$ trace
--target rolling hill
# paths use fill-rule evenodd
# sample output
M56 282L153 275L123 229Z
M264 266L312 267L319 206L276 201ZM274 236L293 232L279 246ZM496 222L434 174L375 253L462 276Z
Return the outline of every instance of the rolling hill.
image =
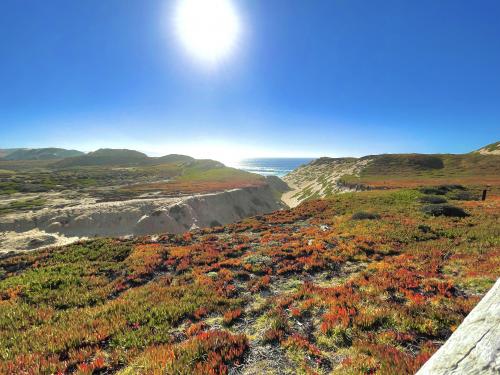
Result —
M75 150L71 150L59 148L37 148L35 149L8 149L0 150L0 156L5 160L13 161L20 160L50 160L61 159L83 155L85 154L80 151Z
M67 158L56 163L53 166L57 168L79 167L86 166L104 166L117 165L126 166L146 164L150 158L145 154L137 151L124 149L99 149L99 150L78 156Z
M8 149L0 149L0 160L1 160L6 156L16 151L21 150L20 148L12 148Z
M101 149L84 155L52 161L28 160L18 160L14 161L0 160L0 195L7 195L15 193L62 191L69 189L83 189L104 199L126 199L143 194L155 192L170 195L182 195L198 193L206 193L246 187L264 186L267 182L262 176L227 167L218 161L206 159L195 159L189 156L174 154L158 157L150 157L138 151L123 149Z
M480 186L493 185L496 189L500 184L500 155L496 154L497 143L482 148L490 152L478 152L463 154L395 154L371 155L359 158L320 158L288 174L284 179L292 189L284 195L284 200L288 205L294 206L308 199L319 198L346 191L376 189L385 189L445 184L464 184Z
M166 164L182 166L195 165L199 168L203 169L218 168L223 167L222 163L211 160L198 160L186 155L172 154L159 157L150 157L145 154L138 151L125 149L99 149L99 150L75 157L66 158L57 162L52 165L53 168L73 168L93 166L119 166L123 167L142 166L148 166Z

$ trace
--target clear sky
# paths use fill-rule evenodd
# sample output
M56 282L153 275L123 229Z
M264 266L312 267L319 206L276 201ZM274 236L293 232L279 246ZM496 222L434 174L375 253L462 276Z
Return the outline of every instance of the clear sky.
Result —
M0 0L0 147L39 147L54 146L91 150L101 147L128 147L155 154L180 153L223 159L242 156L331 156L360 155L387 152L466 152L500 139L500 0L231 0L239 16L241 29L234 50L221 62L208 66L193 58L181 44L173 24L177 0L158 1L154 0Z

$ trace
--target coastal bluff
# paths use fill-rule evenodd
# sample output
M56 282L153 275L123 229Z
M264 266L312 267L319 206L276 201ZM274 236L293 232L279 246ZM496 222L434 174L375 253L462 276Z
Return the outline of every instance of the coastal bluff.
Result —
M198 228L222 225L238 221L247 217L268 213L282 208L282 204L276 199L273 189L266 185L265 186L234 189L215 193L194 195L190 196L141 199L76 205L58 209L44 209L39 211L5 216L0 223L0 252L30 250L41 247L63 245L85 238L115 236L135 236L164 233L179 233Z

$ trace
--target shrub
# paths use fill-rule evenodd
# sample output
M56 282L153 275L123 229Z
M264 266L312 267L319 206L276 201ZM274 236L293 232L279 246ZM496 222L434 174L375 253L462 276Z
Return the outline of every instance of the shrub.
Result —
M339 326L331 328L327 334L320 333L317 338L317 343L323 347L330 349L336 349L344 347L349 347L352 343L352 329Z
M446 184L444 185L439 185L437 188L443 191L448 191L446 192L457 190L465 190L467 189L463 186L458 184Z
M438 204L446 203L447 201L444 197L432 195L428 195L421 198L420 197L420 201L421 203Z
M421 188L420 191L422 194L426 194L428 195L432 194L437 195L445 195L446 193L446 191L441 190L437 188L429 187L424 187L426 188Z
M422 224L418 226L418 228L421 232L425 233L428 233L432 231L432 228L431 227L427 225Z
M363 212L365 211L361 211L353 214L351 218L353 220L371 220L380 219L380 215L375 213Z
M449 198L454 200L458 200L467 201L476 200L476 196L475 198L470 192L464 191L460 191L459 192L455 192L455 193L450 195Z
M441 185L434 187L424 187L420 189L420 192L424 194L445 195L446 193L458 190L463 190L461 191L467 190L462 185L450 184L446 185Z
M268 256L257 254L253 255L251 255L246 258L245 258L244 262L253 266L268 266L272 264L272 258Z
M270 344L278 342L282 340L284 336L284 332L282 330L276 329L272 329L272 328L265 331L262 338L262 342L265 344Z
M305 337L298 334L294 334L286 340L283 344L284 348L290 349L294 351L301 351L310 355L317 357L321 357L321 352L319 348L313 344Z
M241 309L237 309L235 310L230 310L225 313L223 317L223 321L224 325L228 326L233 324L236 320L240 318L242 314L242 310Z
M435 205L427 205L421 208L423 213L435 216L458 217L466 217L470 215L462 209L458 207L450 205L440 204Z
M233 335L228 332L222 331L210 331L203 332L185 342L175 346L166 353L167 361L164 373L174 374L228 374L228 366L239 363L248 347L248 341L245 335Z
M190 325L186 330L186 334L189 338L190 337L197 335L208 328L208 326L206 323L202 322L198 323L195 323Z

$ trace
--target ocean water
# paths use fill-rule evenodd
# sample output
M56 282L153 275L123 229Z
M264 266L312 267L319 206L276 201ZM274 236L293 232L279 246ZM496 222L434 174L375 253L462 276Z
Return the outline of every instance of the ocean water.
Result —
M267 176L272 175L282 177L293 170L300 166L308 163L315 159L309 158L255 158L251 159L245 159L235 162L229 164L229 166L251 172Z

